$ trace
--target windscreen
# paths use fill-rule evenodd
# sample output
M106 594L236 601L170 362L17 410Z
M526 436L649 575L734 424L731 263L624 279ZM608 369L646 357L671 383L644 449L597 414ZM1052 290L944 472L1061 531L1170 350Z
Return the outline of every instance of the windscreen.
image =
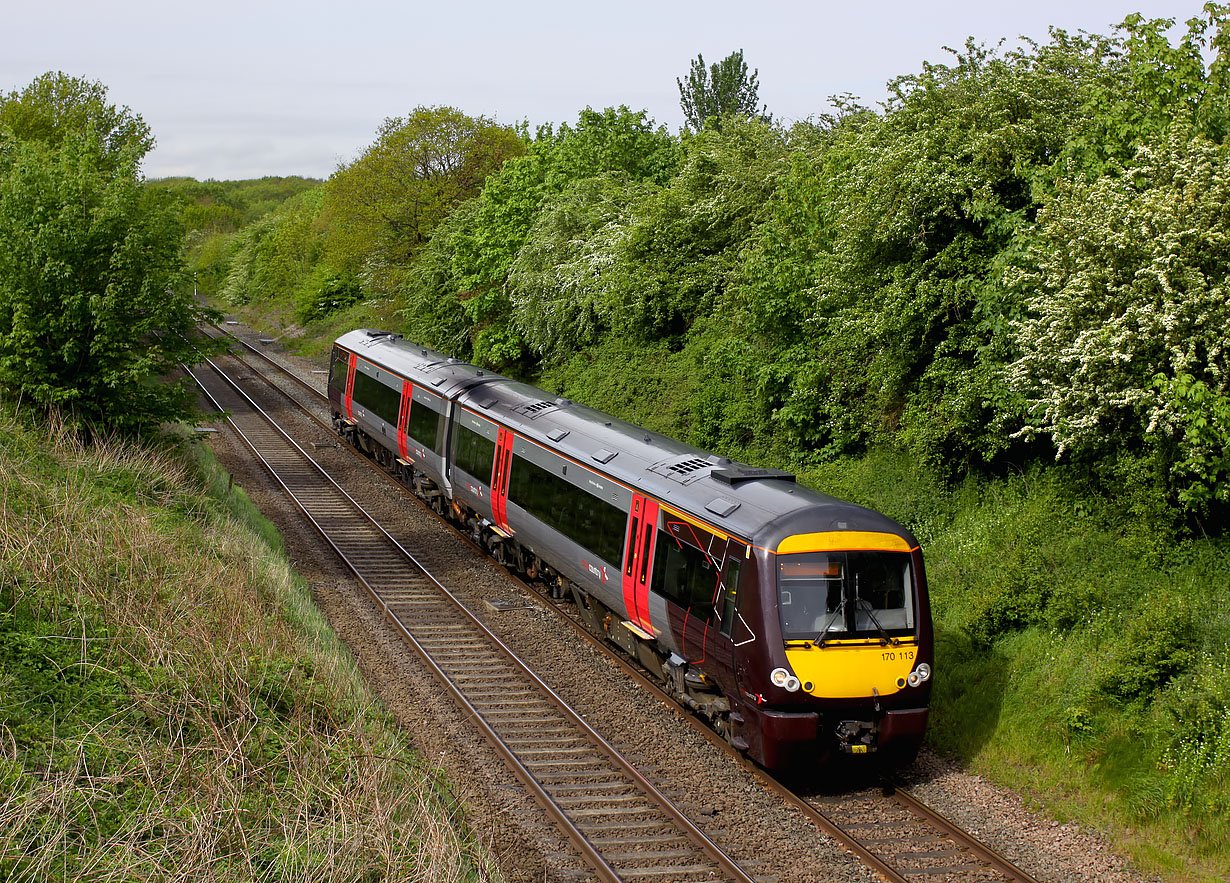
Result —
M912 570L909 553L876 551L829 551L778 555L778 587L780 615L785 641L805 640L821 643L827 640L851 638L893 638L911 634L915 626Z

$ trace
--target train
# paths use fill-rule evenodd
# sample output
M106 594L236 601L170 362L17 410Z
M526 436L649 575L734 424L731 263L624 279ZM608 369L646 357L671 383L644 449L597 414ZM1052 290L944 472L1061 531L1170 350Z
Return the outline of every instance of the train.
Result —
M334 427L344 440L375 460L437 512L452 519L500 563L575 603L579 617L658 677L669 692L755 762L772 771L799 772L850 756L901 766L913 759L925 734L932 683L933 631L922 552L913 534L883 514L804 487L785 471L735 462L382 331L359 328L339 336L332 348L327 386Z

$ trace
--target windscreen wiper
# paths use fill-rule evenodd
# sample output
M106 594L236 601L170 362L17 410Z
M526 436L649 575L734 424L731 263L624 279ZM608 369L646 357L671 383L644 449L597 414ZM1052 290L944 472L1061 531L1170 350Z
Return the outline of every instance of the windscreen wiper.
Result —
M863 605L868 615L875 626L880 633L883 645L890 643L894 646L900 645L900 640L889 635L879 622L874 613L874 609L866 599L858 598L856 601L856 611L859 604Z
M813 647L822 648L827 640L828 630L833 623L837 616L843 614L846 602L845 596L843 592L839 605L833 612L823 626L817 637L812 640Z

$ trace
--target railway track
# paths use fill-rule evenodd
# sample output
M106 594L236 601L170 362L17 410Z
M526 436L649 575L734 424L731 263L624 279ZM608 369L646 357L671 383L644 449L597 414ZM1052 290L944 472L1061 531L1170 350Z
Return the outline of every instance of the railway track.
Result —
M952 880L1021 883L1036 883L1035 879L992 848L924 804L908 792L890 785L884 788L826 797L803 797L784 787L783 797L800 803L802 810L812 815L825 830L853 851L888 881Z
M905 790L892 786L858 790L834 796L803 794L756 769L762 781L818 827L849 850L886 881L964 880L1033 882L1034 878L997 852L916 799ZM243 347L245 368L268 382L331 433L327 400L321 390L261 350L237 337L233 339ZM657 694L691 727L722 749L734 753L725 742L699 721L679 709L645 672L588 632L545 594L526 585L551 610L555 610L599 650L612 658L647 689ZM574 743L569 737L547 746L540 737L548 731L554 739L556 721L545 717L539 723L511 736L513 745L536 743L541 749L536 756L560 762L554 782L564 782L570 779L566 764ZM447 648L454 635L446 630L433 639L436 649ZM499 695L503 689L495 680L484 688L487 700ZM481 719L481 706L470 707L464 696L458 699L467 713ZM675 861L682 847L663 845L661 852ZM605 817L612 837L618 829L620 814ZM638 837L625 838L611 845L631 847ZM458 662L466 660L469 650L453 655ZM579 805L587 800L578 792L571 795ZM464 676L478 680L483 668ZM383 472L366 458L361 459L375 470ZM659 879L705 879L668 876ZM277 379L267 376L268 369L278 373ZM511 710L502 717L516 718ZM745 767L754 768L740 757Z
M613 882L635 879L752 883L756 879L739 867L695 824L546 684L356 502L245 393L220 360L192 375L217 407L230 413L230 424L380 606L386 619L402 634L498 752L518 780L561 829L600 880Z

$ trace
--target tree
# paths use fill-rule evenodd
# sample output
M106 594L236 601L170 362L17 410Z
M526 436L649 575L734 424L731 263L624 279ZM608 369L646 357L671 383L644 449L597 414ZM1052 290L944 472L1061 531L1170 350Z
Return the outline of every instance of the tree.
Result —
M1187 30L1173 46L1169 36L1175 25L1174 18L1146 19L1138 13L1129 14L1116 29L1123 35L1115 41L1115 62L1107 66L1102 83L1093 92L1083 112L1093 124L1088 138L1075 141L1076 155L1098 172L1131 162L1139 146L1159 142L1175 123L1219 144L1230 134L1230 35L1230 8L1225 3L1204 3L1203 16L1187 20Z
M195 326L213 313L198 308L182 278L182 229L169 196L143 186L138 163L153 140L138 116L105 104L106 90L99 84L47 74L22 94L0 97L0 316L0 385L42 405L77 417L86 426L136 432L192 412L193 398L185 383L163 383L160 378L209 347Z
M458 283L467 290L502 283L546 199L579 181L613 172L625 174L630 180L665 184L674 174L679 160L678 141L662 126L656 126L644 110L634 112L625 106L597 111L588 107L580 113L576 125L561 124L557 130L548 125L540 128L525 155L509 161L485 186L474 218L475 229L466 234L456 261L463 270Z
M481 117L469 117L456 108L419 106L407 116L385 119L375 142L353 163L342 166L326 184L325 214L335 225L331 258L339 266L349 263L352 268L373 252L383 262L402 263L417 254L436 226L461 202L477 195L488 175L498 169L507 158L524 153L524 145L514 130Z
M1157 144L1143 146L1121 175L1106 175L1091 184L1078 175L1062 180L1054 202L1039 214L1038 235L1010 278L1026 296L1027 316L1013 324L1021 357L1010 366L1009 379L1028 402L1030 420L1022 432L1051 436L1059 450L1100 458L1122 451L1154 449L1180 502L1195 507L1214 499L1230 503L1230 351L1224 334L1230 320L1230 148L1176 128Z
M113 171L120 171L126 164L138 163L153 146L154 140L146 123L129 109L107 104L107 88L100 82L71 77L61 72L49 72L39 77L19 93L0 94L0 127L22 141L37 141L55 149L69 136L90 135L100 144L99 160Z
M758 68L750 76L741 49L732 53L719 63L712 64L707 70L701 54L693 61L686 82L677 79L686 124L698 132L705 127L709 119L730 115L745 117L760 117L766 123L771 123L771 116L763 106L758 109Z
M750 237L742 297L755 338L767 354L758 387L766 410L795 443L826 456L849 453L878 438L893 437L924 459L953 468L998 456L1007 443L997 423L1013 403L1000 376L1009 340L1008 320L1020 311L1019 298L999 283L997 269L1018 245L1015 236L1032 219L1042 187L1034 185L1073 133L1082 131L1081 109L1089 80L1102 69L1100 41L1056 33L1049 45L1003 53L968 43L952 65L927 64L919 74L894 79L884 115L849 105L831 128L820 128L792 154L791 170L768 207L766 219Z
M402 290L413 335L446 350L512 372L527 353L516 328L510 324L512 307L505 282L542 211L558 196L580 182L611 175L613 179L649 185L669 182L678 164L678 140L641 111L634 112L623 106L599 111L586 107L575 125L541 126L528 144L525 154L511 159L485 182L480 197L462 206L442 223L409 271ZM585 217L580 230L607 210L599 206L586 207L587 194L600 196L611 188L600 183L564 200L560 211ZM571 224L548 221L544 236L548 240ZM536 246L540 256L553 253L556 245L544 241ZM536 257L527 264L530 277L543 268ZM568 271L578 280L583 276L583 266Z

